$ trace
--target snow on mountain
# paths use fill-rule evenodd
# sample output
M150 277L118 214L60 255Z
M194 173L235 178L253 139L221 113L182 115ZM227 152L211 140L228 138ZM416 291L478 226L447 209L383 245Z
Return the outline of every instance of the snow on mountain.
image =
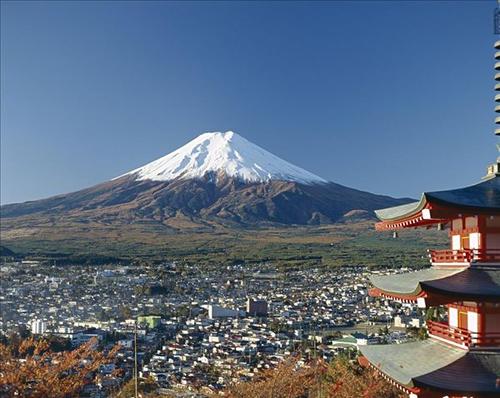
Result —
M202 134L185 145L165 156L123 175L136 175L137 180L167 181L175 179L188 179L202 177L209 172L223 172L228 176L238 178L248 182L262 182L273 180L293 181L307 184L316 183L326 183L327 181L278 157L245 139L241 136L231 131L225 132L212 132Z

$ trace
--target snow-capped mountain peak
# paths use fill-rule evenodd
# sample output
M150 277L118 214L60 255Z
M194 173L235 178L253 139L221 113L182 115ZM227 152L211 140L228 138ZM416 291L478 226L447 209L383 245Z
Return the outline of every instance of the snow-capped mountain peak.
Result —
M169 181L175 179L181 179L200 178L210 172L223 172L228 176L241 179L248 182L265 182L271 180L279 180L292 181L309 184L314 183L326 183L327 181L278 157L245 139L241 136L231 131L223 132L216 132L204 133L173 152L141 167L129 172L123 175L136 175L137 180Z

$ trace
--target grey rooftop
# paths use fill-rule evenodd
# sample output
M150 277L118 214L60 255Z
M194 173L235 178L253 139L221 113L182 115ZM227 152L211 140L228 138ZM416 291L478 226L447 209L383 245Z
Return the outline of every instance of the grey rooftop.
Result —
M408 295L413 294L418 294L421 290L420 283L424 281L431 281L445 278L463 271L463 269L443 269L431 267L423 270L406 273L381 276L373 276L369 279L375 287L386 292Z
M406 295L418 295L421 291L432 292L447 295L459 295L464 299L477 299L495 302L500 301L500 267L485 268L472 266L468 268L439 268L433 267L426 269L409 273L380 276L373 276L369 279L375 287L387 293Z
M422 341L402 344L360 346L361 351L371 364L400 384L408 388L417 387L439 389L459 394L476 393L484 394L488 396L499 396L500 390L497 380L500 375L500 351L468 351L450 346L432 339Z
M441 204L447 206L483 211L500 212L500 178L496 175L474 185L458 189L430 192L424 193L419 201L403 205L377 210L375 212L378 218L382 221L392 221L410 216L422 210L429 202Z
M433 292L437 292L443 294L458 294L464 299L489 300L496 301L500 300L500 267L482 268L477 268L473 266L462 271L441 279L421 281L421 288L426 291Z
M466 355L467 351L462 349L446 345L431 339L428 339L423 341L400 344L372 345L360 346L361 352L371 364L400 384L409 387L414 387L413 379L430 373L449 365Z

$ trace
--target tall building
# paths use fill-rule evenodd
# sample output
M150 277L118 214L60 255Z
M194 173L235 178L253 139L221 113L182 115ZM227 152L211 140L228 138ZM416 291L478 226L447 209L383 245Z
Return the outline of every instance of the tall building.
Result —
M248 315L260 317L264 317L268 315L268 304L266 300L261 299L257 299L247 298L246 307L246 311Z
M373 277L370 295L398 301L415 303L421 308L439 309L443 311L427 311L431 315L426 323L428 338L422 341L393 345L369 345L360 347L363 356L360 361L375 369L413 398L470 397L476 398L491 397L500 397L500 159L497 159L481 182L468 187L444 191L424 193L418 202L376 211L380 222L375 225L377 230L398 230L408 228L436 228L449 230L450 249L429 251L431 267L411 273ZM495 53L495 59L500 59L500 51ZM494 67L500 71L500 61ZM500 82L500 72L494 78ZM500 41L494 47L500 50ZM500 83L494 88L500 92ZM500 103L500 94L494 98ZM495 22L500 15L497 11ZM500 113L500 105L495 110Z
M46 332L47 326L46 322L42 320L36 319L34 319L31 324L31 330L32 334L43 334Z

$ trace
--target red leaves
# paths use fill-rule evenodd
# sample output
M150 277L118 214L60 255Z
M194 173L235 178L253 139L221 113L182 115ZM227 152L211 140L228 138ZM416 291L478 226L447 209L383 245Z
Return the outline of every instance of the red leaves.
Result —
M4 394L10 396L16 395L21 397L40 398L45 397L62 398L76 396L88 380L94 378L94 374L101 365L111 362L119 347L115 347L108 355L95 350L95 339L90 341L71 351L52 352L47 341L43 339L37 340L31 337L20 342L17 352L13 352L6 346L0 343L0 355L2 359L0 363L0 395Z
M365 369L344 359L336 359L329 364L322 360L315 360L300 367L298 358L292 358L282 363L274 369L263 371L250 382L236 384L225 390L225 396L232 398L300 398L310 396L320 396L324 398L350 398L354 397L375 398L396 398L401 396L400 392L396 390L392 386L370 369Z

